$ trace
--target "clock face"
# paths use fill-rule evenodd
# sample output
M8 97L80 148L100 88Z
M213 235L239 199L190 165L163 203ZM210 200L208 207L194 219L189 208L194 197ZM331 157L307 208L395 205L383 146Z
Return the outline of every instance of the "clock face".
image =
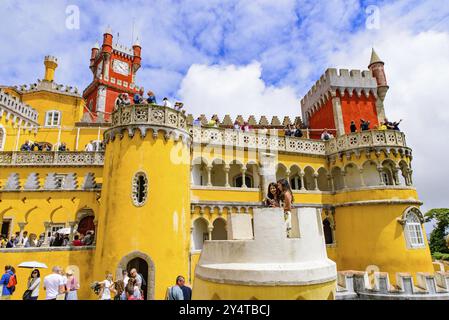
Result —
M129 66L126 62L117 60L114 60L113 63L113 68L114 72L127 76L129 73Z

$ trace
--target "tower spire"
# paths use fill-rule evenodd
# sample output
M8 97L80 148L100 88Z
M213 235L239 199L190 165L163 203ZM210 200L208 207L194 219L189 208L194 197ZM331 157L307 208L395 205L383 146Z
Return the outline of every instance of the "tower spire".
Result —
M369 69L371 65L377 63L384 63L379 57L375 50L374 49L373 47L372 50L370 63L368 67Z

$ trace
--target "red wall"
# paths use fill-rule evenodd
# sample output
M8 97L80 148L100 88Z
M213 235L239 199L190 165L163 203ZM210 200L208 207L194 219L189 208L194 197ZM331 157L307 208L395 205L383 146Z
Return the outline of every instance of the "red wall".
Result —
M346 91L344 96L340 97L341 101L342 110L345 133L350 133L350 124L352 120L356 123L357 127L357 131L360 131L360 119L362 119L370 121L370 129L372 129L378 125L378 121L375 103L375 98L371 93L367 99L363 93L359 98L355 93L351 98Z
M333 111L332 100L328 100L317 112L313 114L309 121L309 125L310 129L319 129L324 130L325 128L330 129L335 129L334 116ZM320 139L322 131L316 132L311 131L310 138L315 139Z

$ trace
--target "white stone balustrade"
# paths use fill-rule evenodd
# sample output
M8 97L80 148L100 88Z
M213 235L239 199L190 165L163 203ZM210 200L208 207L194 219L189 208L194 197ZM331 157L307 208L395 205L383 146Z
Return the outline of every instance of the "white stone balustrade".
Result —
M0 152L0 166L78 166L102 166L104 162L104 152L86 152L66 151L62 152L56 151L54 152L32 151L26 152Z

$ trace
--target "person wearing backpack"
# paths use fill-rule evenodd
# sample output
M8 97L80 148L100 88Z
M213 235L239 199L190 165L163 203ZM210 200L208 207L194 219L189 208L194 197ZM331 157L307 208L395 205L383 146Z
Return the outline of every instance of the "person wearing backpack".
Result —
M15 290L15 287L17 283L16 275L15 277L13 266L7 265L5 267L5 273L0 280L0 285L3 285L1 300L7 300L11 299L11 296Z

